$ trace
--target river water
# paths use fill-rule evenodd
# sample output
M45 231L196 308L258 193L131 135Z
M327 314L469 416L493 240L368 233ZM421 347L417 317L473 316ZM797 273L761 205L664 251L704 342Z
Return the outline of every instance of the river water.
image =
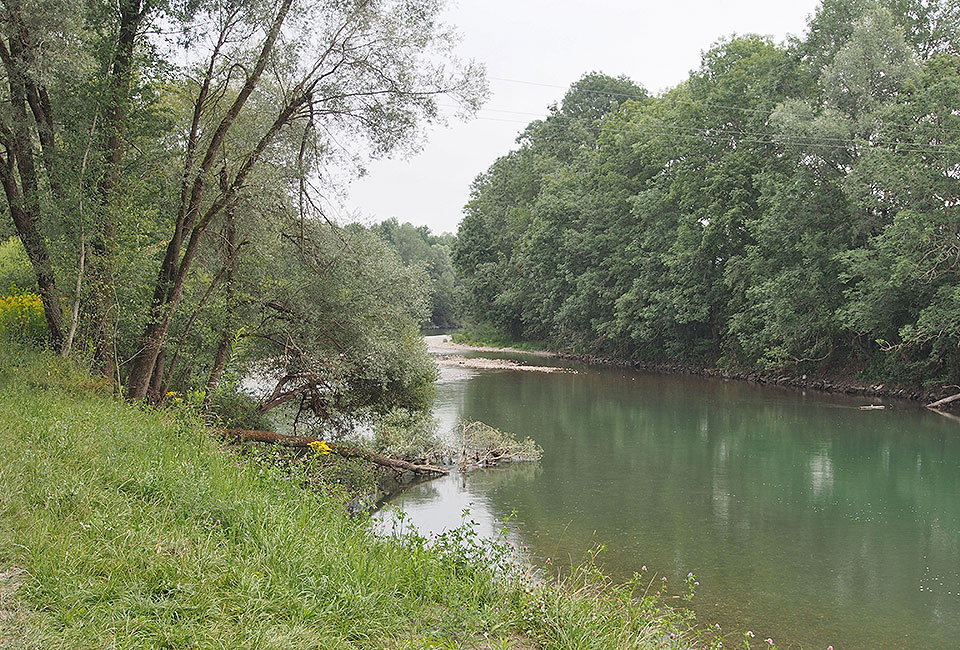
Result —
M541 462L454 475L413 487L394 501L424 533L458 525L466 507L482 534L490 534L515 511L511 533L530 549L533 562L570 565L599 543L607 548L601 556L606 574L625 581L643 565L667 577L677 594L688 571L701 582L692 604L702 624L719 623L733 642L750 628L758 640L771 636L781 648L825 649L830 644L836 649L960 648L960 423L909 404L888 402L886 410L860 411L869 400L684 376L654 375L619 369L578 366L579 374L443 368L435 408L442 430L452 430L459 418L479 420L537 441L545 451ZM527 358L530 363L552 363L541 358Z

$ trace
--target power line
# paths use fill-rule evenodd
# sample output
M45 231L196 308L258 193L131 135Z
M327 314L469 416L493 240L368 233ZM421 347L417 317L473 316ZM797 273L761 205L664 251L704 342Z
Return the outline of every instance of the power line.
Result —
M703 127L689 126L674 122L658 122L633 122L618 126L607 124L602 127L605 133L623 134L642 133L649 135L712 141L732 139L739 143L745 143L779 145L789 145L803 147L862 147L899 153L924 153L931 154L960 153L960 147L953 145L914 141L872 141L865 139L824 136L794 136L780 135L767 131L753 131L728 127ZM485 121L529 125L528 121L495 117L488 117L480 115L474 119ZM571 121L578 118L554 115L545 118L554 121ZM538 114L500 109L489 109L497 112L524 115L536 115Z

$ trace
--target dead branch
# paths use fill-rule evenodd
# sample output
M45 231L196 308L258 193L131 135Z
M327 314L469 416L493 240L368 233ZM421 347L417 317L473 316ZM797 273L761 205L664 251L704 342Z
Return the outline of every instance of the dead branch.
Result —
M443 468L429 465L419 465L402 460L381 455L361 448L335 443L327 442L330 452L346 458L354 458L368 461L381 466L401 471L409 471L415 474L433 476L447 475L449 471ZM308 448L311 443L322 442L319 438L308 436L294 436L259 430L231 429L233 430L221 430L222 435L228 440L240 442L244 441L268 443L297 448Z
M960 393L957 393L948 397L938 400L927 405L927 408L934 409L938 409L941 407L956 401L960 399Z

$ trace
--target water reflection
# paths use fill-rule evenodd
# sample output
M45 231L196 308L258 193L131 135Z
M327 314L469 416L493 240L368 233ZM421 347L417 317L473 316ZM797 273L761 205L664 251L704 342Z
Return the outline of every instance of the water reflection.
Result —
M643 563L667 574L673 584L692 570L702 584L694 603L702 620L773 637L785 647L902 648L951 648L960 634L960 452L957 424L911 407L862 412L855 400L694 378L645 375L601 368L575 375L510 372L471 372L438 385L437 415L448 428L461 416L535 438L546 451L540 464L449 477L413 489L403 497L403 506L424 531L458 524L464 506L488 533L515 509L519 514L517 530L537 558L577 559L596 542L607 544L606 571L624 580Z

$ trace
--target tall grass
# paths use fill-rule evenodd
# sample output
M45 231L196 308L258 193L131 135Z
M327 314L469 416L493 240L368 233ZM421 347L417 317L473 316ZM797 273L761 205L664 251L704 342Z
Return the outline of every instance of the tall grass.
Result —
M118 402L102 383L52 355L7 348L0 353L0 569L19 568L26 576L16 593L17 617L0 616L0 637L25 648L613 648L699 647L708 643L689 627L686 615L662 609L653 600L634 601L632 588L608 589L600 578L559 585L552 582L532 582L488 566L491 557L465 551L463 544L434 545L414 534L398 538L374 537L366 520L346 516L341 500L306 490L269 466L222 453L217 440L187 414Z

